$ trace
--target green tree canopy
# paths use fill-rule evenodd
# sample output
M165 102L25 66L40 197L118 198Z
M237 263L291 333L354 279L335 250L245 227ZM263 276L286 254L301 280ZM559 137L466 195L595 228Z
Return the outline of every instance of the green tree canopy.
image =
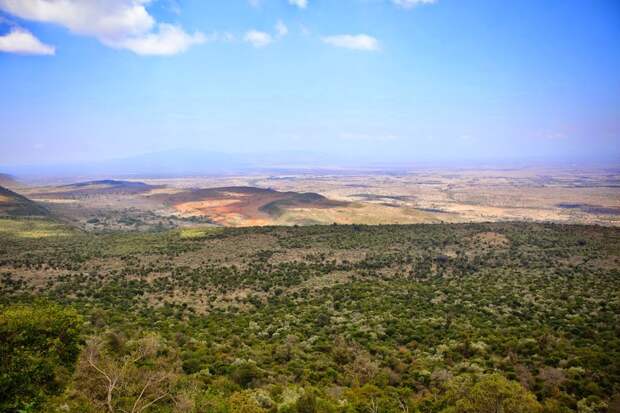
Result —
M509 380L498 374L490 374L477 378L473 376L459 376L448 384L448 390L446 394L446 399L448 406L442 413L535 413L541 411L541 407L534 395L517 382Z
M83 321L74 309L40 303L32 306L9 306L0 310L0 411L10 412L38 405L46 396L60 392L65 382L70 376L79 351L80 331Z

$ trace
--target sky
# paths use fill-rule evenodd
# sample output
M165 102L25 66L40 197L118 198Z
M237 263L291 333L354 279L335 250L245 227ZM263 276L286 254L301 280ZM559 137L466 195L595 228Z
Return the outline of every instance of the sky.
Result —
M616 0L43 0L0 0L0 165L28 165L99 161L172 150L242 153L309 152L368 162L400 163L517 160L620 163L620 2Z

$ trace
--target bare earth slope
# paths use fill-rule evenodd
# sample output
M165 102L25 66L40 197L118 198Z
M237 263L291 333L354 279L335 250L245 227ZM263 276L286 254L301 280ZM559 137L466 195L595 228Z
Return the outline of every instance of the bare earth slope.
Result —
M165 197L164 202L183 214L206 216L215 223L231 226L269 225L285 214L288 209L295 208L325 209L348 205L347 202L332 201L321 195L316 193L281 192L270 189L243 186L202 189L184 192Z

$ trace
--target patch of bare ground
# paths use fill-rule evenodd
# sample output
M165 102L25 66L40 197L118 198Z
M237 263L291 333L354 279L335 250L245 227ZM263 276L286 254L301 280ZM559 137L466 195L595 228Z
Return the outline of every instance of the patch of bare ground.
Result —
M315 257L320 257L325 260L334 260L337 264L341 264L345 262L354 263L361 261L366 257L367 251L366 249L351 250L336 250L325 248L308 248L304 249L291 249L277 250L270 258L270 263L275 264L298 261L306 261L310 258Z
M338 271L333 271L331 273L311 278L299 284L288 289L287 292L291 293L306 290L312 293L316 293L325 288L332 287L339 284L344 284L352 280L352 275L350 272Z
M25 283L33 290L42 290L46 288L49 282L52 282L60 276L71 274L67 271L44 267L38 270L12 267L2 267L2 273L9 273L13 279L15 279Z
M268 234L241 234L243 235L231 236L224 238L215 238L206 240L200 248L194 251L187 252L177 257L172 258L175 265L186 265L191 266L205 262L205 260L224 264L242 266L245 259L255 253L257 249L274 249L278 247L277 238Z
M160 308L166 304L185 305L193 310L196 314L203 315L207 314L213 310L224 310L233 308L239 311L248 311L254 308L254 305L248 302L248 298L251 296L263 301L267 299L268 295L262 292L244 288L240 288L224 293L217 293L209 289L202 289L189 291L179 289L163 294L146 293L143 298L146 305L151 308Z
M587 261L584 261L582 257L581 263L594 270L610 270L620 268L620 258L616 256L609 256L604 258L595 258Z
M183 305L184 304L193 309L195 313L203 315L208 313L213 307L212 303L207 292L203 291L184 292L177 290L170 293L162 294L146 293L142 298L145 305L149 308L157 309L162 307L167 304Z
M477 243L480 243L489 247L496 248L506 248L510 246L510 241L505 235L495 232L488 231L477 234L472 237L472 240Z
M300 192L280 192L275 190L245 186L238 187L228 187L188 190L184 192L165 197L155 196L182 214L204 216L218 224L228 226L262 226L274 224L279 216L290 208L301 206L308 208L330 208L343 204L328 199L316 193Z

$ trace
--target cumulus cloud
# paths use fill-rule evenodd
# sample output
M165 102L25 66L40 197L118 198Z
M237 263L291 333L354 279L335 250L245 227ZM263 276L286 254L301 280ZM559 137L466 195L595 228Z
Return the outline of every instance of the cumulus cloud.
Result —
M308 1L306 0L288 0L289 2L289 4L296 6L302 9L304 9L307 7Z
M436 3L437 0L392 0L392 4L393 3L398 6L406 9L411 8L417 5L430 4Z
M155 20L148 12L145 7L146 2L142 0L110 0L106 1L90 0L0 0L0 8L9 13L23 19L57 24L65 27L76 34L89 35L104 39L110 39L141 35L152 29L155 24Z
M158 23L145 7L152 0L0 0L0 10L23 19L56 24L64 27L76 34L95 37L104 44L116 48L124 48L140 54L167 55L183 52L192 45L202 43L205 38L201 33L188 34L180 27L162 23Z
M322 40L325 43L335 47L345 48L364 51L378 51L380 47L377 39L371 36L365 34L351 35L346 34L344 35L339 35L323 37Z
M0 37L0 52L37 55L54 55L55 51L54 47L43 43L31 33L23 29L15 27L8 33Z
M271 35L267 33L254 30L249 30L245 35L243 40L247 42L258 48L264 47L272 43L273 39Z
M288 28L280 19L276 24L275 28L276 30L277 35L280 37L286 36L288 33Z
M127 49L141 55L172 55L186 51L191 45L203 43L208 39L203 33L197 33L190 35L177 26L161 23L158 27L158 31L137 37L131 37L117 41L105 43L112 47Z

